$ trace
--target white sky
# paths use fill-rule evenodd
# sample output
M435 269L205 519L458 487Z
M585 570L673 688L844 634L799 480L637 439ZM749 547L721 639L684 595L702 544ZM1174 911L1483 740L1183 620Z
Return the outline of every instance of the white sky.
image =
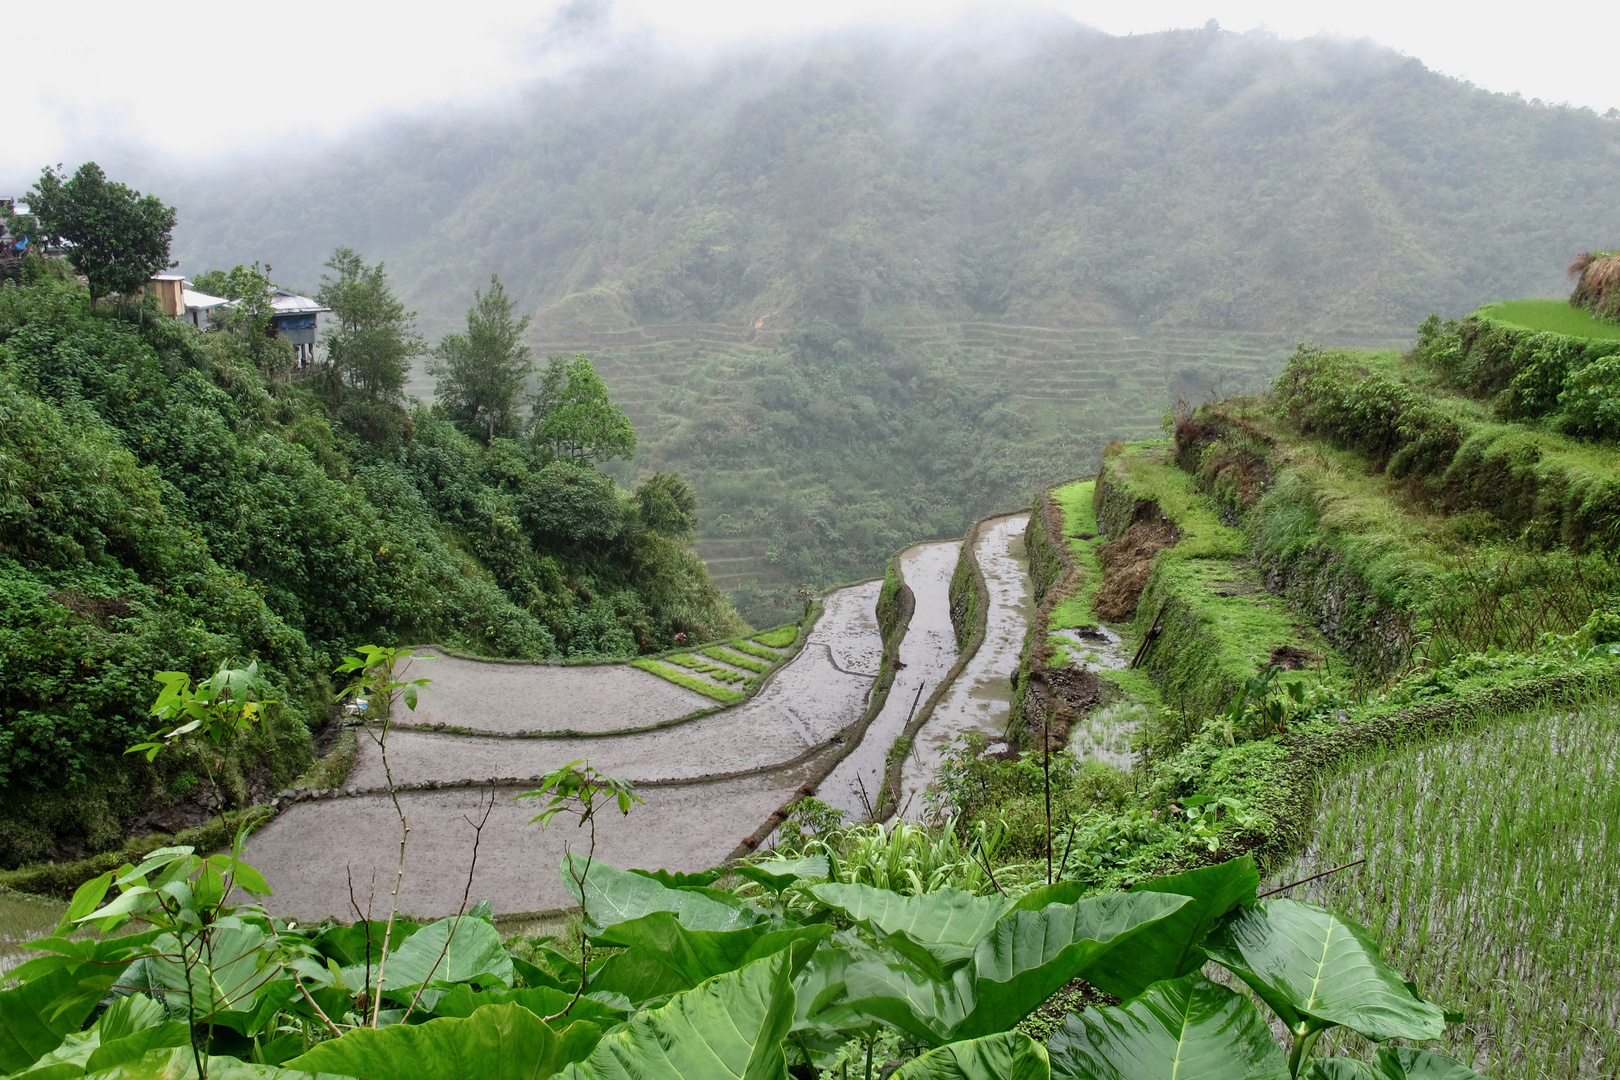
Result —
M37 2L6 5L6 99L0 142L0 183L31 179L43 163L64 160L70 167L104 147L147 148L162 157L198 162L298 136L336 136L373 116L441 102L467 103L496 96L563 63L572 52L552 27L559 0L458 0L453 2L326 0L322 3L133 5L95 0ZM1268 29L1288 39L1322 33L1372 39L1420 59L1431 68L1497 91L1605 110L1620 103L1612 60L1620 34L1620 4L1565 1L1547 10L1524 4L1371 0L1317 4L1264 0L1052 0L1048 3L968 3L961 0L617 0L609 15L614 35L651 35L674 47L703 50L857 24L942 25L984 8L1054 9L1115 35L1200 25L1215 17L1226 30ZM607 7L607 0L575 0L577 5Z

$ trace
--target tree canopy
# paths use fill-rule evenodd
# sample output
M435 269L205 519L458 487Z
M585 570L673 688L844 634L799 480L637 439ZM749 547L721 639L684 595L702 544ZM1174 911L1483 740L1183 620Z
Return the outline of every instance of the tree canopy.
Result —
M388 281L383 262L368 266L354 250L345 247L336 249L325 265L333 274L324 274L316 299L331 310L334 327L325 336L330 387L334 400L341 401L345 389L354 389L377 401L401 401L411 359L422 354L427 347L415 327L416 312L407 311Z
M633 457L637 443L633 426L621 407L611 401L607 388L589 358L579 353L571 361L553 357L542 379L534 407L536 421L535 440L558 456L593 462Z
M145 196L121 183L110 181L96 162L86 162L69 179L47 166L28 196L30 210L46 242L66 241L68 260L88 282L92 300L111 293L132 293L142 288L154 274L170 266L170 241L176 218L175 210L153 195Z
M526 379L534 366L528 359L530 348L521 341L531 319L514 319L512 303L498 277L492 274L488 292L476 292L474 305L467 312L467 332L447 334L436 348L427 370L438 377L436 392L438 402L461 427L488 443L498 435L509 434L517 419L516 412Z

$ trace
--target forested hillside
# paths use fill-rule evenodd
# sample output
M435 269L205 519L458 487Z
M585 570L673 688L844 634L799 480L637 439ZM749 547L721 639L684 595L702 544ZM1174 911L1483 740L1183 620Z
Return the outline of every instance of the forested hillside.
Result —
M30 283L0 287L0 866L114 846L127 828L172 831L208 816L205 761L181 753L150 766L123 751L151 731L156 670L208 676L219 666L255 660L277 702L220 779L231 800L246 805L291 780L310 760L310 732L325 723L337 658L361 641L434 641L501 656L531 658L627 656L668 647L683 632L707 639L740 627L689 548L691 493L677 477L658 476L629 493L587 461L569 459L528 438L472 439L441 413L403 408L348 385L341 409L315 380L266 379L245 359L243 338L229 331L205 335L142 304L94 306L58 260L31 259Z
M957 535L976 514L1022 502L1034 487L1076 472L1111 438L1149 436L1176 397L1197 401L1262 388L1301 338L1342 345L1393 346L1432 310L1455 316L1502 296L1562 294L1561 269L1575 251L1620 230L1620 210L1608 196L1620 178L1620 124L1591 113L1482 92L1374 44L1198 30L1116 39L1056 18L931 34L852 34L695 64L652 52L614 54L564 83L535 86L519 106L403 120L302 160L173 180L181 211L176 250L189 269L264 257L286 282L311 281L334 239L386 260L429 331L448 327L488 271L503 276L543 351L589 351L644 433L637 469L680 468L702 499L701 549L726 587L758 582L779 590L872 574L901 537ZM744 596L757 619L785 608L778 599Z

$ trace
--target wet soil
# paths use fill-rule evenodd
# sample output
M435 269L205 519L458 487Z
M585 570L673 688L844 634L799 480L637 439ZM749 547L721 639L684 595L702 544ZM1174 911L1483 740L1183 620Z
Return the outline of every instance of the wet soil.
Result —
M916 821L925 816L923 793L936 776L945 751L962 735L971 732L981 733L992 746L1002 740L1010 717L1012 677L1016 674L1032 602L1023 535L1029 515L1021 514L998 519L983 525L975 549L989 592L986 638L919 734L903 766L899 802L905 817Z
M536 809L510 800L527 786L510 780L537 776L577 758L639 783L647 805L600 823L597 856L617 866L698 870L722 861L807 781L820 756L834 751L833 736L860 716L878 670L881 648L874 611L880 582L869 582L832 593L803 651L777 671L754 698L732 709L653 732L548 738L520 738L399 730L389 737L389 761L396 785L487 781L497 788L496 804L483 831L472 899L489 898L498 913L523 912L568 905L556 869L565 841L582 851L589 838L560 819L546 832L527 824ZM400 827L388 796L363 793L384 783L376 745L362 734L359 754L345 790L362 793L292 805L250 840L246 856L278 888L271 909L304 917L355 917L348 898L350 871L363 907L376 873L378 913L386 914ZM477 787L401 794L411 828L402 909L428 918L453 913L461 901L479 808ZM623 679L629 673L709 705L709 701L648 674L620 667L559 668L455 662L473 701L492 698L478 685L480 672L501 684L506 701L521 702L550 693L560 672L571 676L587 711L593 682L609 694L643 682ZM650 715L613 710L613 726L637 726L693 711L653 695L664 711ZM554 707L548 715L557 728L580 729L579 712ZM456 700L439 679L444 668L432 671L447 718ZM689 781L749 770L747 777ZM537 689L531 693L514 676L530 677Z
M958 559L960 541L917 545L900 555L901 573L917 602L906 634L899 648L900 666L882 709L868 728L860 745L847 756L820 786L817 798L845 812L847 821L867 820L882 789L890 749L905 727L914 706L931 694L956 660L957 647L950 615L949 585Z
M325 917L356 919L349 895L351 875L360 908L386 918L401 827L390 800L384 795L299 804L289 809L249 841L248 860L266 872L276 890L269 906L278 913L306 919ZM626 818L612 812L598 820L596 857L616 867L697 871L721 862L757 824L767 819L804 781L807 769L794 769L767 776L698 785L640 789L644 802ZM479 841L478 860L470 894L474 902L487 897L497 915L565 907L571 903L557 870L566 844L581 854L588 849L589 834L562 816L545 829L528 824L539 808L512 798L521 788L494 789L494 804ZM400 795L411 828L400 910L426 918L453 914L463 900L475 834L473 826L490 802L490 791L462 789Z
M436 724L492 732L572 731L598 733L643 726L686 715L714 705L711 699L628 665L561 666L487 663L446 656L427 648L437 659L414 662L408 677L433 679L413 713L401 709L400 722L427 727Z

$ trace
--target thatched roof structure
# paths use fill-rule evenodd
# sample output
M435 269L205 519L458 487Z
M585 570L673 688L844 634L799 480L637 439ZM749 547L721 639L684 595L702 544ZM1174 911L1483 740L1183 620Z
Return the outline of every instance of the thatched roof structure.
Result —
M1572 305L1589 309L1598 317L1620 320L1620 251L1582 252L1571 264L1568 271L1572 275L1578 275L1578 281L1570 299Z

